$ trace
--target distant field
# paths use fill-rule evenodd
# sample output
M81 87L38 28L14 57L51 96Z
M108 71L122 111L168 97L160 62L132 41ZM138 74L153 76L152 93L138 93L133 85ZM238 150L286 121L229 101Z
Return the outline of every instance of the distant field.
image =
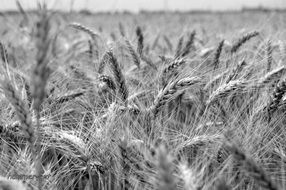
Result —
M23 11L17 14L1 14L0 19L0 151L0 189L49 189L61 190L126 189L193 190L227 190L286 189L286 132L285 128L286 96L286 12L252 12L196 13L86 14L72 13L68 14L47 12L43 10L32 13Z

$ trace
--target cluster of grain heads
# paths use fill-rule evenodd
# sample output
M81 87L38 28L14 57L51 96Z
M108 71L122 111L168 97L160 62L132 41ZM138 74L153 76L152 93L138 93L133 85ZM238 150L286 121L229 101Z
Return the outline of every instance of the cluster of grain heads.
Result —
M174 60L170 62L170 64L165 67L162 72L162 78L163 86L165 86L168 81L170 81L173 76L178 72L178 68L179 68L185 64L186 62L184 58L178 58Z
M207 105L209 105L213 103L219 99L223 97L225 97L231 93L243 90L247 84L247 82L242 80L234 80L227 83L226 83L222 85L217 89L211 94L206 102Z
M195 29L190 35L189 38L184 47L180 53L178 57L175 58L181 57L184 57L188 55L190 52L192 47L193 47L196 34L196 33Z
M257 31L252 31L254 32L250 32L244 35L235 42L232 46L230 52L233 54L237 52L241 46L254 37L259 35L259 32Z
M164 105L168 102L174 99L183 91L192 86L200 82L201 80L201 78L197 77L187 77L185 78L173 81L166 85L166 87L161 90L157 96L154 102L153 106L151 106L150 110L151 110L156 118L157 115L161 110Z
M279 67L271 71L266 74L265 75L265 76L255 81L254 88L256 89L260 89L264 87L266 85L276 80L279 80L284 73L285 73L286 69L286 67L284 66L280 66L282 67Z
M108 58L110 65L111 68L114 76L116 87L118 92L118 96L119 96L122 103L126 106L128 105L128 101L127 103L129 91L128 90L125 79L118 62L111 49L107 53Z
M225 145L226 149L229 150L235 159L246 172L246 174L254 179L256 183L258 183L262 188L270 190L279 190L279 188L277 184L273 182L269 174L266 174L266 173L261 166L258 165L254 160L249 157L234 144L229 142L226 142Z
M213 62L212 66L213 65L215 71L217 68L218 68L220 60L220 58L223 48L225 40L222 40L219 44L216 50Z
M232 80L236 80L238 75L239 75L239 74L247 64L246 64L245 60L244 60L240 62L231 72L227 77L226 79L226 83L228 83Z

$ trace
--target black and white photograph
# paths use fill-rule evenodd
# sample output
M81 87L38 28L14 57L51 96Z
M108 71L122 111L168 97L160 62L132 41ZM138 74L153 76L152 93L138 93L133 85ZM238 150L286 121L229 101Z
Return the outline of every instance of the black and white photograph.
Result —
M0 190L286 190L286 0L0 0Z

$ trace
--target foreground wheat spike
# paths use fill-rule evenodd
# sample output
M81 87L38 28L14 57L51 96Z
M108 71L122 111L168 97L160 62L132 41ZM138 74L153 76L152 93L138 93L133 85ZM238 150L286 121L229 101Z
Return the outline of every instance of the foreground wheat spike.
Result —
M196 33L195 29L190 35L188 41L187 41L185 46L182 50L182 51L179 56L180 57L184 57L188 55L189 54L192 47L193 46L196 34Z
M233 54L237 52L241 46L252 38L259 35L259 32L257 31L252 31L254 32L250 32L244 35L235 42L231 48L231 53Z
M125 42L127 46L129 52L132 57L134 63L139 69L140 67L140 59L136 52L129 41L130 40L125 39Z
M224 42L226 40L222 40L219 44L216 50L213 62L214 70L216 70L219 65L221 53L223 48Z
M233 144L227 143L225 146L232 154L236 161L237 161L242 165L244 169L250 177L251 177L262 187L269 190L279 190L279 189L275 183L273 182L269 176L269 174L266 174L264 170L253 160L251 158L247 157L245 153L240 150L237 146Z
M127 101L129 92L127 87L125 79L118 63L118 62L113 53L112 50L109 50L107 53L110 64L115 80L116 85L118 90L118 95L119 95L122 102L123 102L127 107L128 103Z
M270 104L269 102L268 111L268 112L271 117L271 114L275 112L276 109L277 111L278 106L286 91L286 80L285 78L282 82L278 83L276 87L273 92L272 98Z
M227 95L228 94L237 90L242 90L246 86L247 82L240 80L236 80L232 81L228 82L230 83L226 83L222 85L216 90L211 94L206 103L208 105L209 105L218 99Z
M229 83L231 80L235 80L236 79L238 75L243 69L247 64L246 64L245 60L244 60L240 62L232 71L228 76L226 80L226 83Z
M153 113L155 117L160 111L163 106L169 101L175 98L184 90L190 87L195 84L199 83L202 80L198 77L187 77L170 83L163 89L160 91L154 102L154 104L150 109Z
M23 101L18 95L19 94L12 85L10 81L6 79L3 81L1 81L1 84L4 91L5 96L13 106L15 108L16 114L18 117L21 123L21 125L24 135L28 140L31 146L31 150L34 151L33 149L34 149L35 136L34 129L32 125L32 121L30 113L28 108Z
M138 26L136 29L137 41L138 39L137 46L137 51L140 57L142 57L143 53L144 43L144 39L141 27Z

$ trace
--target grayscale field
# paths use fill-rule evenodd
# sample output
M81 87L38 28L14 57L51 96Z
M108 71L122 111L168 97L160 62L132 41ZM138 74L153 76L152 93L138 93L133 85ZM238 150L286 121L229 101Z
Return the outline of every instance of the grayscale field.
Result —
M25 10L18 0L18 11L3 11L0 16L0 151L0 190L22 190L26 189L59 190L154 190L254 190L258 189L281 190L286 188L286 36L286 11L265 9L244 9L240 11L191 11L187 12L143 11L136 13L126 12L93 13L87 10L81 11L63 12L48 10L43 3L35 10Z

